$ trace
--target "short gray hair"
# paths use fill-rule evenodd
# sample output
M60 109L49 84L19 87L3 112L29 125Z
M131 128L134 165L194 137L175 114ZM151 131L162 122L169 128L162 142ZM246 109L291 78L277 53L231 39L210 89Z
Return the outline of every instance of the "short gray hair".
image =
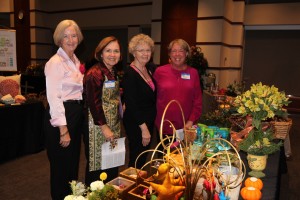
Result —
M133 53L136 49L137 46L142 44L146 44L150 46L151 50L151 53L155 52L154 51L154 42L152 38L147 35L143 34L138 34L134 36L133 36L130 41L128 46L128 50L130 54L134 54Z
M76 32L78 39L78 43L80 44L83 39L83 36L81 31L79 27L75 21L73 20L66 19L66 20L61 21L57 26L53 35L54 43L58 46L62 45L61 44L61 42L64 36L64 33L65 29L71 26L73 26Z

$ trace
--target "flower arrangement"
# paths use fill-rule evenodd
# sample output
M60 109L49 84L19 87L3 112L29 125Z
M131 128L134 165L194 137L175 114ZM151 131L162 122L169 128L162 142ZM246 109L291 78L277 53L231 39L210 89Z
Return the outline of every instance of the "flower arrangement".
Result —
M174 199L205 199L209 200L218 199L237 199L238 197L234 195L234 190L239 188L245 175L245 167L235 147L225 139L219 138L212 138L203 143L202 146L191 143L186 129L183 140L178 139L175 141L176 134L162 138L162 131L165 114L171 103L176 103L182 112L182 109L179 102L174 99L167 104L162 117L162 121L159 132L160 136L160 141L155 149L142 152L137 159L144 153L153 152L150 161L145 164L142 169L148 165L150 165L150 174L154 174L146 179L145 179L154 190L156 194L152 194L151 198L157 196L157 200ZM232 147L232 151L226 151L212 152L211 144L219 144L223 146L227 144ZM166 120L173 128L175 133L175 129L173 124L170 121ZM156 172L152 173L153 168L157 168ZM157 159L154 158L156 153L159 155ZM162 146L163 151L159 150L159 146ZM183 114L182 113L183 122L185 122ZM234 173L233 167L237 170Z
M111 185L106 185L102 182L107 179L107 174L105 173L101 173L100 176L100 180L92 182L90 185L90 187L86 187L82 182L78 182L74 180L70 182L70 186L72 191L72 194L65 197L64 200L118 200L118 191Z
M250 90L248 90L235 98L234 104L237 109L237 112L243 116L249 115L252 116L253 120L252 124L257 128L259 128L261 121L269 119L278 116L283 117L287 115L287 111L283 109L283 106L287 106L289 102L284 92L280 92L275 86L271 86L264 85L260 82L252 85Z
M226 95L230 96L235 97L242 94L243 93L245 88L245 84L243 83L239 83L235 81L231 84L230 84L227 86Z
M279 150L283 142L274 142L274 134L272 129L268 123L264 123L264 121L272 119L276 116L284 117L288 114L283 108L284 105L288 105L289 101L284 92L280 92L275 86L271 86L264 85L260 82L252 85L250 90L248 90L235 98L234 105L236 108L238 113L247 118L247 122L245 127L243 131L247 131L246 138L239 143L238 145L240 149L251 154L258 155L266 155L271 154Z

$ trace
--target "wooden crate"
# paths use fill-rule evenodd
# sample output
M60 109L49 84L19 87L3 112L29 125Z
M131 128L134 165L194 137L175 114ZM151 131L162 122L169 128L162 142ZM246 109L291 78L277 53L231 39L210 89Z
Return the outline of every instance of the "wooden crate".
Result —
M131 180L124 178L119 176L119 177L116 178L105 184L108 184L113 186L117 189L119 193L119 197L123 200L125 200L127 199L127 195L128 191L129 191L136 186L136 183Z

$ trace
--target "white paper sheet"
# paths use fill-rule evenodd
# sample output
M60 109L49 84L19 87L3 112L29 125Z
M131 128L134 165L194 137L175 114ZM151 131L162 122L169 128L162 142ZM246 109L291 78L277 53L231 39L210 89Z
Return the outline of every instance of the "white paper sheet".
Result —
M125 137L116 139L117 141L117 145L112 149L110 145L112 143L108 142L102 144L102 157L101 168L102 170L120 166L125 164Z
M181 140L181 141L184 140L184 133L183 129L178 129L180 130L176 130L176 141Z

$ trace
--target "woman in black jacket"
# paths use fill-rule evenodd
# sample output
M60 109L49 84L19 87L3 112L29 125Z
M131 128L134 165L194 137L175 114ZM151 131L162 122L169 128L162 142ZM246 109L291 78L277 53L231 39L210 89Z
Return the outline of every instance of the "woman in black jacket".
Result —
M152 77L154 70L145 66L151 59L154 48L154 41L149 36L142 34L138 34L131 39L129 43L129 53L133 55L134 59L128 67L124 76L123 82L125 109L123 121L126 133L129 143L129 167L135 167L140 169L145 163L147 158L147 154L143 154L137 161L135 166L135 162L140 153L150 148L151 143L155 117L156 115L156 91L153 78Z

